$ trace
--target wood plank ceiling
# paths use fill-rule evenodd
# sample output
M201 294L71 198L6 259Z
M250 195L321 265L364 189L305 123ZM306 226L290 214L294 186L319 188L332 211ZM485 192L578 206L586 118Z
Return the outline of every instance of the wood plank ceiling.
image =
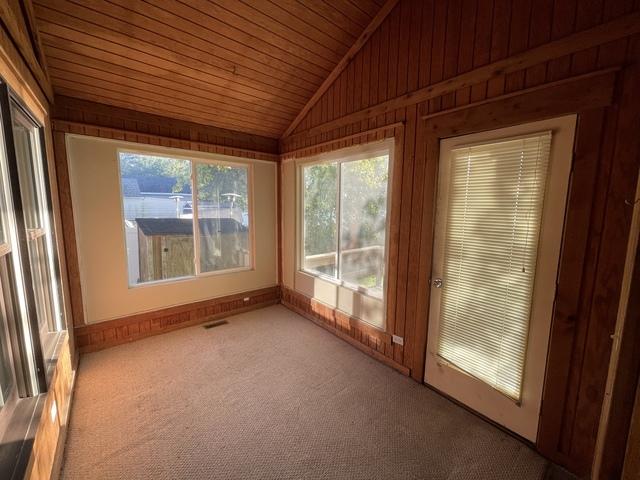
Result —
M380 10L385 0L45 0L32 0L54 90L58 94L239 131L278 138L285 130Z

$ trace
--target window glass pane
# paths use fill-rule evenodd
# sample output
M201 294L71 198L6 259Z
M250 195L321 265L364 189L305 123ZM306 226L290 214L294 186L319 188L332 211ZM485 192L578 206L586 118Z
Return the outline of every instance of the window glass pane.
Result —
M53 233L49 211L51 210L45 184L44 162L39 137L39 129L16 105L12 105L12 119L20 192L22 200L29 258L29 267L32 279L32 285L44 358L49 360L53 355L58 337L57 333L62 327L62 305L58 279Z
M20 193L22 198L25 220L25 225L28 230L37 229L42 227L41 213L42 193L38 185L37 164L36 162L38 146L37 131L34 125L25 116L19 109L12 105L13 128L14 140L20 184Z
M382 293L384 275L387 202L388 164L389 157L384 156L342 163L341 167L340 220L340 279L346 282Z
M197 198L197 211L199 232L200 264L200 272L210 272L228 269L250 267L249 226L248 177L248 168L220 165L196 163Z
M337 278L337 163L327 163L303 167L304 243L303 269L309 271Z
M520 400L535 274L539 234L549 159L551 133L536 136L456 149L451 152L446 218L446 229L438 354L457 367L511 397Z
M9 261L9 255L0 256L0 407L4 405L9 397L14 386L8 327L8 322L15 320L10 318L11 310L11 296L7 294L10 287L10 281L7 272L7 265Z
M187 160L122 152L120 156L121 188L123 197L123 215L127 254L129 283L133 285L148 282L194 275L194 245L193 238L191 180L191 162Z

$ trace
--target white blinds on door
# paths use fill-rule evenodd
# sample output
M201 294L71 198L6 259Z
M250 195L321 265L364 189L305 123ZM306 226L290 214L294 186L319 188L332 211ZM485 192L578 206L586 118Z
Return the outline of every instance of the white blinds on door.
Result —
M451 152L447 209L438 355L451 364L516 400L520 399L534 280L538 241L548 167L551 131L532 136L506 139L498 142L455 149Z

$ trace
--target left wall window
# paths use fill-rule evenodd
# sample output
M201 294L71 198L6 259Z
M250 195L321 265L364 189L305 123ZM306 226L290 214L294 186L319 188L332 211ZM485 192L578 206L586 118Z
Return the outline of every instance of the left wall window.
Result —
M61 294L58 279L58 266L55 260L54 237L51 219L51 208L44 162L43 150L40 137L41 131L39 127L17 103L12 101L11 106L13 137L15 152L15 161L18 173L18 185L22 202L22 207L31 280L39 333L43 354L46 361L53 359L58 337L58 333L62 328Z
M45 392L54 369L64 326L64 316L60 286L59 268L53 222L47 163L45 157L43 128L4 83L0 82L0 357L0 437L3 434L13 413L24 397L32 397Z

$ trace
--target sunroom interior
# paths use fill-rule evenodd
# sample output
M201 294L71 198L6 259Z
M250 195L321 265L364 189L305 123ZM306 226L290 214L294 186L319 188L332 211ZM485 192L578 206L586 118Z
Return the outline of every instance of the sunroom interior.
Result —
M640 479L640 21L639 0L0 0L0 478L7 479L410 479Z

